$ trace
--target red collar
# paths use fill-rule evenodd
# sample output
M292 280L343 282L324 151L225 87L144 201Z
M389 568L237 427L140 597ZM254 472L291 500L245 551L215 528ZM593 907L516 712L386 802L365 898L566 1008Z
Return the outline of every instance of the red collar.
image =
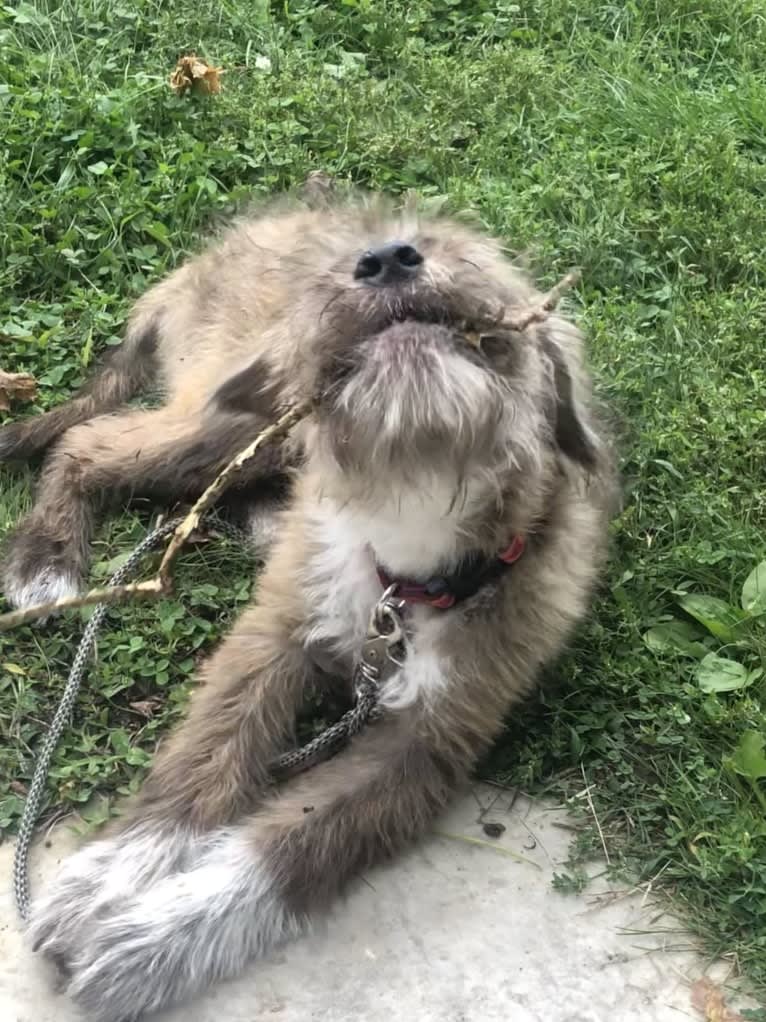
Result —
M482 554L469 554L463 557L452 574L441 576L433 576L423 583L414 582L408 579L391 576L382 566L376 565L379 580L384 589L395 586L395 596L407 603L428 605L437 609L448 609L473 595L484 585L494 580L521 557L525 548L524 536L516 535L509 546L489 558Z

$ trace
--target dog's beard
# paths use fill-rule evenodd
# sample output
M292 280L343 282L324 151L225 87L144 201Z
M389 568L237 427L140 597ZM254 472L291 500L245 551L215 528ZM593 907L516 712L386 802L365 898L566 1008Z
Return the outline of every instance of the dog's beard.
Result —
M323 403L324 435L341 470L374 483L380 479L416 480L426 474L451 472L458 480L497 463L508 425L507 389L502 380L480 364L465 343L446 327L409 321L395 324L335 357L336 378Z

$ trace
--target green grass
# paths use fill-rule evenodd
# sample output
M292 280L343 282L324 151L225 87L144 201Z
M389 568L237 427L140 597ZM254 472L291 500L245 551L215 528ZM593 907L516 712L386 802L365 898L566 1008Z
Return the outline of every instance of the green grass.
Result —
M551 283L573 264L584 270L576 300L600 383L620 422L627 498L614 530L614 558L594 615L542 694L516 717L486 768L533 791L575 795L587 781L616 864L663 885L711 950L732 955L762 993L766 990L766 832L757 745L766 732L763 632L757 622L717 639L702 629L691 640L741 665L750 683L727 692L702 690L698 660L642 636L671 617L693 621L679 605L685 594L703 593L737 604L743 583L764 554L766 403L763 333L766 316L766 6L759 0L620 0L500 0L176 1L71 0L62 4L13 5L0 11L0 217L0 355L4 368L29 369L40 381L39 409L58 402L83 380L99 351L117 342L128 305L244 200L291 185L318 167L375 188L413 190L454 208L472 207ZM155 740L181 713L193 663L218 638L247 595L249 568L235 548L212 544L185 559L181 596L161 606L114 610L99 642L99 662L58 755L50 786L51 802L71 809L98 791L112 796L137 785ZM0 637L0 826L13 830L21 808L20 794L65 677L80 624L76 619ZM222 96L202 101L177 100L166 85L178 54L193 49L227 69ZM96 552L97 574L141 536L149 514L130 514L103 527ZM2 480L0 527L12 522L29 499L25 479L6 474ZM151 720L129 704L158 699ZM594 845L587 830L578 841L582 855Z

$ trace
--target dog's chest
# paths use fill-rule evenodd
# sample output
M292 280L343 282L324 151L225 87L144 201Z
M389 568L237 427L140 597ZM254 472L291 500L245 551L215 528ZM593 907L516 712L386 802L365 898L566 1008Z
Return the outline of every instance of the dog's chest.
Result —
M304 581L304 592L308 607L309 625L307 645L326 651L333 657L350 663L357 655L366 634L370 613L382 592L370 551L363 545L353 544L339 534L333 537L329 534L316 544L315 551L306 566Z
M454 553L458 535L456 520L444 508L448 501L441 495L434 499L418 496L407 507L399 500L376 510L375 515L337 507L327 500L319 502L310 520L312 553L305 568L303 586L309 609L308 643L327 650L335 657L350 662L357 657L366 635L371 611L383 593L375 562L383 564L389 573L410 577L429 574ZM424 608L411 608L406 617L414 652L430 640L436 627L433 612Z

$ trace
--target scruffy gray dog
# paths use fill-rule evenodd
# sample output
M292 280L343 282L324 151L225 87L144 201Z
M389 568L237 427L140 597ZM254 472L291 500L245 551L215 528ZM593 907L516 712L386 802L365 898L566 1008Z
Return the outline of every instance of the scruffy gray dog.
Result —
M281 406L312 397L316 407L279 453L265 456L248 481L254 499L291 465L292 482L254 602L203 669L187 720L163 746L138 797L113 827L73 856L32 908L31 942L64 970L70 995L96 1022L126 1022L201 991L300 930L359 874L420 836L498 733L506 713L558 652L583 614L603 557L615 483L609 445L594 414L579 332L556 312L520 330L507 324L542 297L508 261L496 242L465 226L361 196L313 204L286 202L237 224L209 251L193 259L149 292L136 306L123 344L86 390L61 408L0 430L0 456L29 457L51 443L33 509L9 540L4 567L5 592L19 606L72 593L83 583L94 508L108 496L146 493L166 500L193 497ZM321 687L330 676L350 678L374 606L389 583L405 601L406 657L381 687L382 715L335 758L279 786L270 781L268 765L291 744L295 717L307 686ZM165 396L154 411L121 408L133 393L150 383Z

